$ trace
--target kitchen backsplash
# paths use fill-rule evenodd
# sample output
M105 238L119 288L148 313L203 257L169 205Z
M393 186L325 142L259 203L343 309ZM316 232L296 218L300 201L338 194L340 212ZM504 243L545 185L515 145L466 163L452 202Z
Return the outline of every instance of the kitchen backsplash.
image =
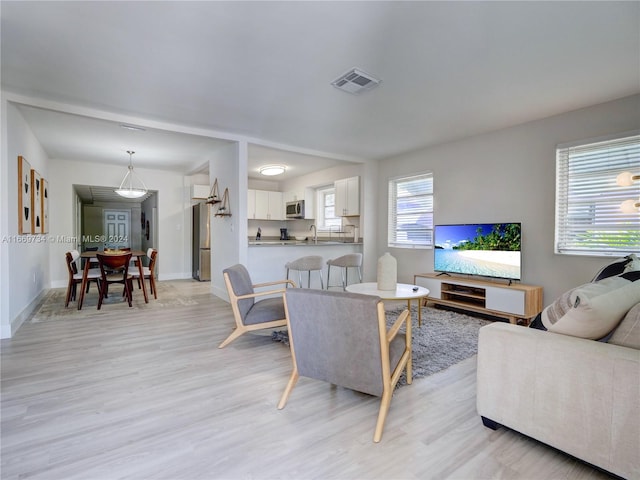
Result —
M255 238L259 227L260 229L262 238L279 238L281 228L286 228L289 237L292 239L296 237L313 237L313 230L310 229L311 225L315 225L315 220L310 220L300 219L283 221L253 220L248 220L248 238ZM342 233L338 233L334 230L330 237L335 240L346 240L351 241L354 237L353 227L349 226L345 226ZM318 237L325 239L329 237L328 232L318 232ZM361 238L360 230L358 229L359 238Z

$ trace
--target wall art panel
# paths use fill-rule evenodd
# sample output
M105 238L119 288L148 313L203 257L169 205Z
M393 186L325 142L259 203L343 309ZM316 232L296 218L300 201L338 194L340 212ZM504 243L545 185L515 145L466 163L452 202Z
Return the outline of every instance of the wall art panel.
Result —
M49 184L45 179L42 179L42 202L41 206L42 216L42 220L41 233L49 233L49 194L48 190Z
M18 156L18 234L28 234L32 233L31 187L31 167L28 161L23 156Z
M42 179L40 175L36 170L32 169L31 172L31 204L32 208L31 225L31 232L34 234L41 233L42 225Z

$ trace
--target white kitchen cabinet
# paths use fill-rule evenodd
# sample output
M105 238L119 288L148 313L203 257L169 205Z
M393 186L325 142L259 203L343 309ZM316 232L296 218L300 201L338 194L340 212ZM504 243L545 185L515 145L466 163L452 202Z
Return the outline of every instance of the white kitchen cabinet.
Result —
M210 187L207 185L197 185L193 184L195 185L191 185L191 198L194 199L207 199L210 191Z
M255 219L270 219L269 198L269 192L267 191L255 190Z
M305 204L305 219L316 219L315 201L316 195L316 190L312 188L305 188L304 196Z
M285 204L288 202L299 201L305 199L305 189L297 189L299 190L295 190L284 192L283 193L283 200Z
M248 190L247 210L248 214L248 219L273 220L284 220L284 211L283 196L282 192L267 191L259 190Z
M282 192L274 192L270 191L272 192L268 192L269 213L269 219L274 220L281 220L285 219L285 210Z
M255 190L253 190L249 189L247 193L247 218L250 219L255 219L256 217L256 213L255 209L256 203L255 198L256 200Z
M359 176L336 180L335 183L335 212L336 216L356 216L360 214L359 203L360 198L359 187Z

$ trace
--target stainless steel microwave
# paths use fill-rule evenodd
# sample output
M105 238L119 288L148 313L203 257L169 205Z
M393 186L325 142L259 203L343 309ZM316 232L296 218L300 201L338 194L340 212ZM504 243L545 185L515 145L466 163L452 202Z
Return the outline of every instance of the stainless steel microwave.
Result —
M297 218L301 219L305 218L305 204L304 200L297 200L299 201L286 202L286 218Z

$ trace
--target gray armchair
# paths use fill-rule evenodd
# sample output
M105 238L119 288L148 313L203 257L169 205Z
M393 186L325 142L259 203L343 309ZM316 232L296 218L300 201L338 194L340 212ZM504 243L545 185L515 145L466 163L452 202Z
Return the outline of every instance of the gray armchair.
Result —
M384 307L379 297L350 293L308 289L287 289L285 296L285 307L290 344L293 360L293 371L277 408L283 409L290 394L300 376L321 380L382 398L373 440L379 443L394 389L404 369L408 384L412 383L411 343L411 319L407 309L401 314L391 328L387 330ZM405 333L398 336L401 326L405 326Z
M295 282L288 280L282 280L257 284L253 284L247 269L242 265L238 264L223 270L223 274L234 316L236 323L236 327L230 335L217 347L222 348L246 332L255 330L279 327L286 325L285 309L282 295L285 289L267 290L256 292L255 289L271 286L288 284L295 287ZM257 297L270 296L261 300L256 301Z

